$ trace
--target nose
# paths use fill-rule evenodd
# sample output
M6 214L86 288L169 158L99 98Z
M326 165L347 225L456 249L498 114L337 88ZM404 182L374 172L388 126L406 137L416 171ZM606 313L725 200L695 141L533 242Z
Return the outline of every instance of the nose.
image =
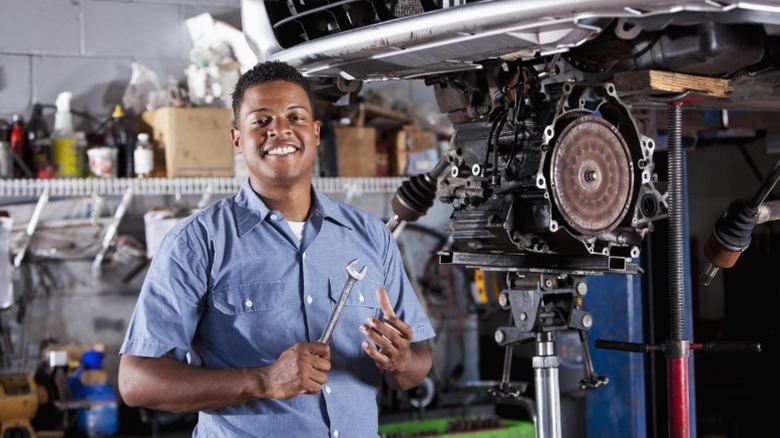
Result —
M285 135L291 132L289 125L284 118L274 118L271 122L268 127L268 132L269 136Z

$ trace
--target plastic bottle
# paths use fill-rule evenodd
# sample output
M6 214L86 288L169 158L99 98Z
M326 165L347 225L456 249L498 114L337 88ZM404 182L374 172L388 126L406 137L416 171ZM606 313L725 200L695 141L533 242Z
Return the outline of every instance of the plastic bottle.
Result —
M6 120L4 119L0 119L0 179L8 179L13 178L13 156L8 139L10 128Z
M55 116L54 130L52 138L52 156L55 166L55 175L58 177L76 177L80 176L79 167L79 153L77 145L77 140L73 130L72 118L70 108L72 93L67 91L59 93L55 104L57 109Z
M139 178L148 178L154 171L154 151L150 142L149 141L149 135L146 133L139 133L137 136L137 140L134 152L133 162L135 175Z
M43 116L43 107L37 103L33 105L33 110L27 126L27 137L28 147L30 151L30 166L32 171L36 178L43 179L55 178L55 170L52 157L52 143L48 126Z
M85 398L89 403L89 409L82 410L77 413L77 425L86 432L89 438L95 438L115 435L118 431L118 398L111 385L107 384L85 385Z
M14 177L32 177L33 175L29 167L29 156L25 131L25 126L23 117L19 114L13 114L11 130L9 136L10 147L15 156L15 162Z
M103 351L91 350L82 354L80 366L72 373L67 382L74 399L83 400L89 403L89 408L81 408L76 410L76 425L78 429L86 433L87 438L97 438L115 435L118 431L118 398L112 387L106 380L102 367L102 362L104 355Z
M77 167L77 177L87 177L89 174L89 166L87 152L89 145L85 131L75 131L74 135L76 139Z
M108 125L106 142L109 147L116 147L118 151L117 154L118 161L117 176L122 177L133 177L133 156L134 152L131 146L130 137L124 121L125 114L120 104L116 104L111 116L111 120Z

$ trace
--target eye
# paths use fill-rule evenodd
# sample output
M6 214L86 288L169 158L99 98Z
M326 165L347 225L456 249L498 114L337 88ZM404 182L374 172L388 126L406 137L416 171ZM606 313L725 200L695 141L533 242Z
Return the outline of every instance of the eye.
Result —
M271 119L270 117L258 117L251 122L253 125L266 126L270 123Z
M288 118L291 122L294 122L299 123L304 122L308 120L306 111L300 110L296 110L289 113Z

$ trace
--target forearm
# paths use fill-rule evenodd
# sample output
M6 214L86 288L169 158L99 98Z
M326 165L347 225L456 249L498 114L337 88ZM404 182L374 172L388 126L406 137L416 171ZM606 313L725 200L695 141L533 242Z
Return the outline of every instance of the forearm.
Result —
M263 397L262 369L235 368L231 369L211 369L196 367L168 358L147 358L123 355L120 360L118 383L120 393L127 406L144 407L171 412L190 412L223 408Z
M431 369L432 362L429 347L423 342L418 342L410 345L409 356L408 354L407 362L403 368L397 371L385 373L385 380L391 388L402 391L410 389L421 384Z

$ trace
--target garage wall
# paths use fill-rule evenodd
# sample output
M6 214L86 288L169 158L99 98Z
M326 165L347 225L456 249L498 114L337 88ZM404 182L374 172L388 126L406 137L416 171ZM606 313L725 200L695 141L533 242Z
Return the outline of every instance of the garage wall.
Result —
M205 12L240 28L240 0L0 0L0 110L0 117L10 121L13 114L18 113L29 119L33 103L53 104L61 91L73 92L72 109L85 112L100 120L109 116L115 104L119 103L131 76L131 62L137 62L153 69L163 84L171 74L179 80L184 79L184 69L189 65L190 37L185 26L185 20ZM73 117L78 129L90 128L81 117Z
M185 25L186 19L206 12L236 27L240 27L240 0L0 0L0 117L9 121L16 112L28 120L34 103L53 105L60 91L72 91L71 107L75 111L87 113L89 117L74 116L75 129L88 131L96 127L94 120L105 120L121 99L131 77L131 64L136 61L157 73L162 85L171 76L184 81L184 70L189 65L190 37ZM16 278L43 278L42 282L33 285L17 284L17 295L31 290L31 305L23 311L25 330L12 322L18 317L19 308L4 312L3 318L9 325L17 351L13 352L14 366L27 370L34 366L37 346L49 339L70 343L105 343L107 350L107 367L112 370L116 358L113 354L121 341L127 318L136 298L143 272L128 278L111 271L100 277L90 276L90 261L81 261L49 266L48 273L16 273ZM171 200L151 199L134 203L137 212L142 212L151 205L167 205ZM129 231L138 230L139 215L129 222ZM45 109L50 128L53 122L53 109ZM57 207L48 207L46 214L56 214ZM70 209L83 202L65 202ZM6 198L2 204L15 202Z

